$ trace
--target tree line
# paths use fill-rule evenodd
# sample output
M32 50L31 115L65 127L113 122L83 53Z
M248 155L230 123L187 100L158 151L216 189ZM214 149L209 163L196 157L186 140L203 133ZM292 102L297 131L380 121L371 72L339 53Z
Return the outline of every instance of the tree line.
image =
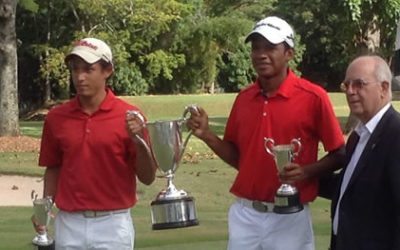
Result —
M250 46L244 43L244 38L251 30L255 22L269 15L277 15L287 20L293 27L296 33L296 57L292 64L298 73L330 90L337 89L347 63L355 55L369 51L381 54L389 60L394 46L396 25L400 12L400 0L343 0L339 1L303 0L118 0L19 0L16 12L16 26L18 57L19 104L22 111L60 99L68 98L71 94L71 86L67 69L64 63L64 58L73 41L86 36L96 37L104 40L111 45L115 58L115 72L109 84L118 95L128 95L192 93L213 92L236 92L253 80L254 74L249 58Z

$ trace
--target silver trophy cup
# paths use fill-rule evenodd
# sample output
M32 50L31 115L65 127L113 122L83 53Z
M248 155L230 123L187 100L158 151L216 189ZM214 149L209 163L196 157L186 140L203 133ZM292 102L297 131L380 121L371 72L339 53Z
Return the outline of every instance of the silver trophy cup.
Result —
M301 149L301 144L299 139L293 139L290 144L279 145L275 145L274 139L269 138L264 138L264 145L266 152L273 156L276 164L276 166L279 172L282 172L285 165L288 163L293 161L295 157L297 157ZM274 203L274 207L273 212L281 214L286 214L295 213L303 210L303 205L301 204L298 190L293 185L283 183L279 188L276 193Z
M33 204L34 217L36 221L39 225L48 227L50 223L51 217L50 215L53 203L51 199L49 198L45 198L37 199L38 195L33 191L32 190L31 196ZM32 241L33 244L39 248L37 249L47 249L44 247L49 247L53 245L54 240L49 236L47 232L42 232L44 233L38 233L34 238Z
M167 179L167 187L158 193L155 200L151 202L151 206L152 230L178 228L194 226L199 224L196 214L195 202L193 197L189 196L184 190L178 190L172 182L182 156L188 141L191 135L190 131L184 141L182 135L182 130L186 120L186 116L191 109L198 109L193 105L185 108L182 118L178 120L149 122L145 125L149 131L150 143L150 147L140 136L136 136L151 152L163 177ZM134 115L144 121L143 117L137 111L128 111L128 115Z

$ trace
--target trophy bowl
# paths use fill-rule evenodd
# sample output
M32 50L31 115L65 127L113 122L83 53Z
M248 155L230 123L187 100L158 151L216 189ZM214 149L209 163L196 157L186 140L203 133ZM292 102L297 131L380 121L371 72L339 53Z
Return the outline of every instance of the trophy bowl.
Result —
M299 139L293 139L290 144L276 145L273 139L269 138L264 138L264 146L267 153L273 156L278 172L282 172L286 164L293 161L295 157L297 157L299 153L301 148L301 144ZM303 206L300 201L300 197L297 188L287 183L283 183L278 189L275 195L274 201L274 205L273 212L280 214L286 214L295 213L303 210Z
M186 120L185 116L189 113L190 109L197 109L197 107L192 105L185 108L182 118L174 120L149 122L145 124L149 132L150 146L141 138L137 136L139 140L149 149L158 167L158 170L162 173L162 177L167 179L167 184L166 188L160 191L156 197L151 203L151 209L152 229L154 230L178 228L194 226L199 224L196 213L195 203L195 199L187 194L184 190L178 190L173 183L174 175L177 170L184 151L191 135L190 131L184 141L181 133ZM132 111L128 111L128 115L136 115L143 121L145 120L138 112Z

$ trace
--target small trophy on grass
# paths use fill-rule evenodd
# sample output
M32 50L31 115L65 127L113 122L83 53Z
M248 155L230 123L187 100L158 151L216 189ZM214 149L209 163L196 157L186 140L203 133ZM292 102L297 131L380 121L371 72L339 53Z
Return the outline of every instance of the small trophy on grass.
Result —
M45 198L37 199L38 195L33 189L31 193L31 197L33 204L33 208L34 214L33 214L35 222L40 226L45 226L46 228L49 226L51 218L51 211L53 204L52 198ZM32 242L35 247L35 249L40 250L47 250L54 249L54 240L48 235L47 230L43 232L39 233L33 238Z

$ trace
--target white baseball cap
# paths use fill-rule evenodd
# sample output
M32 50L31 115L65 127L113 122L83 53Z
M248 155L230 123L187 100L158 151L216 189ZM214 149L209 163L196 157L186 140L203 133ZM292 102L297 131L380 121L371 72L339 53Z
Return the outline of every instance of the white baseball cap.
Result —
M112 53L110 47L106 43L101 40L94 38L85 38L75 42L71 52L67 55L66 59L67 61L69 56L74 55L78 56L88 63L92 64L102 59L107 62L112 64Z
M270 16L256 23L256 24L252 31L248 35L245 40L246 43L251 40L251 36L256 33L261 35L273 44L278 44L284 42L286 42L290 47L294 48L294 32L290 25L287 22L280 18L275 16Z

